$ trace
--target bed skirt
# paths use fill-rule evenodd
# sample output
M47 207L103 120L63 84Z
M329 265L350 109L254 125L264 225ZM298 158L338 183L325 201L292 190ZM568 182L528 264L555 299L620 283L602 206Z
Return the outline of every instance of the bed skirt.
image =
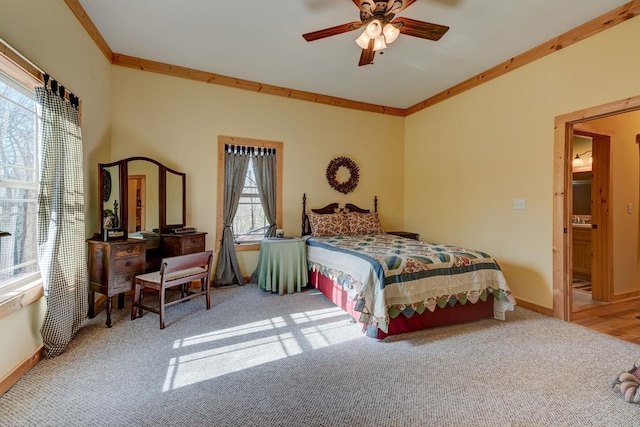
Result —
M494 299L491 293L485 301L478 301L474 304L468 303L464 305L457 304L452 307L447 305L443 309L437 306L433 312L427 310L422 314L415 314L408 318L401 314L394 318L389 320L388 334L378 329L376 338L382 339L388 336L436 327L468 322L481 319L494 317ZM321 292L334 303L357 320L361 314L354 310L355 301L349 299L347 291L343 287L319 272L311 270L309 274L310 284ZM364 330L367 325L363 325Z

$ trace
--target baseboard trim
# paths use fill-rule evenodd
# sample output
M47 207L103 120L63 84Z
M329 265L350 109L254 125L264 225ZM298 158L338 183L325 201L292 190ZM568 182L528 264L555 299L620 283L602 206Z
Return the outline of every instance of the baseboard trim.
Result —
M630 292L622 294L614 295L614 296L611 302L623 302L640 298L640 291L633 291L635 292Z
M16 383L31 369L39 363L44 357L44 347L40 346L35 352L21 363L11 372L0 381L0 397Z
M521 307L541 314L545 315L549 317L553 317L553 309L546 308L530 302L522 300L516 298L516 300L517 306L521 306Z

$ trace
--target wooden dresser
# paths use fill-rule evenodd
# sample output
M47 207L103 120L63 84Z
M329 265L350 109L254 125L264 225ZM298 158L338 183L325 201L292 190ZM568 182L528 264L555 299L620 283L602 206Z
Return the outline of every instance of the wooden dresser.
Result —
M106 296L106 311L107 315L106 326L111 328L112 297L119 294L118 308L122 308L124 300L123 293L131 290L135 276L145 272L146 240L138 239L104 242L99 240L89 239L88 244L89 296L88 295L89 309L88 314L89 318L95 317L95 291Z
M147 239L131 238L126 240L105 242L95 238L89 240L88 265L90 279L89 294L89 306L88 317L95 318L95 291L106 296L107 327L111 327L112 297L118 294L118 309L124 308L124 293L133 290L135 276L146 272L159 270L162 258L190 254L205 251L205 240L206 232L196 232L184 234L161 234L158 243L157 239Z

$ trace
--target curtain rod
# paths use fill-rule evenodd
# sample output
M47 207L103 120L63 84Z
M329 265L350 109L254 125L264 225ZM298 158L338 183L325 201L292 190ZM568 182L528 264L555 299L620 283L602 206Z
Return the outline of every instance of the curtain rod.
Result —
M10 50L12 55L15 55L14 59L9 56L7 58L15 63L38 80L44 83L44 87L49 86L51 90L59 94L60 97L65 98L75 107L79 109L79 97L69 91L55 79L35 64L21 53L5 40L0 37L0 45L4 46L4 56L7 56L6 49ZM37 77L34 72L26 69L25 64L41 74ZM15 60L19 58L20 61ZM22 61L22 64L18 63Z
M244 154L254 155L261 156L269 156L276 155L276 149L272 148L260 147L248 145L234 144L225 144L225 150L227 153Z
M34 68L43 75L46 74L42 69L26 57L16 49L9 43L4 39L0 36L0 43L1 43L7 48L11 50L15 55L19 57L29 65Z

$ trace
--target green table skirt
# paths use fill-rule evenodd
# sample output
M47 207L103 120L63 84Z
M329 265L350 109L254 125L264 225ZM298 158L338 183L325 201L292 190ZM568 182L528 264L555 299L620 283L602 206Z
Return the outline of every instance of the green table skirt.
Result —
M261 241L258 268L258 284L261 289L282 295L286 293L292 293L301 290L301 287L306 286L308 281L308 274L306 252L306 245L304 239L300 238L266 238Z

